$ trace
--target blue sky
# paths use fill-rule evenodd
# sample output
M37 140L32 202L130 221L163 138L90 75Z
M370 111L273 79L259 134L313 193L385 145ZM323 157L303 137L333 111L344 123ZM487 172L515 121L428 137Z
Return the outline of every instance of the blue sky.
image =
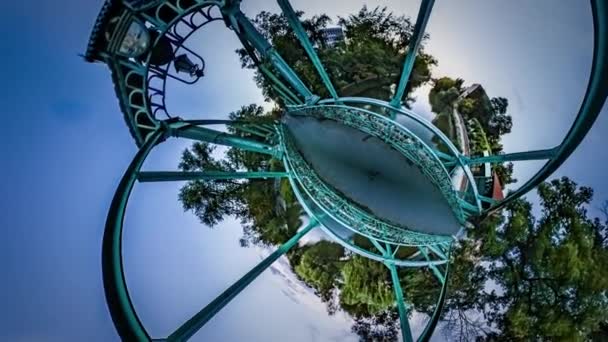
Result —
M136 150L119 111L107 68L84 63L77 55L83 52L101 1L61 1L1 2L2 70L5 81L0 97L4 134L2 146L0 218L4 247L0 252L5 272L0 288L0 340L27 341L117 340L103 297L100 264L100 246L106 212L118 181ZM503 139L508 152L557 144L572 122L588 80L591 57L591 19L589 5L583 1L492 1L438 1L428 27L432 38L427 48L440 62L433 75L462 77L469 83L482 83L491 96L507 96L515 123L513 132ZM143 320L153 333L164 335L194 313L257 262L265 251L238 248L239 223L229 220L212 230L198 224L192 215L184 214L176 199L179 184L136 186L127 215L125 235L125 262L134 302ZM352 340L346 317L327 317L321 304L302 287L288 282L289 274L278 263L274 272L266 272L197 335L199 340L301 341ZM208 75L196 88L176 88L168 103L178 112L201 118L221 118L244 104L260 101L260 94L251 80L251 73L240 69L235 55L236 39L219 24L193 37L207 61ZM568 175L580 183L594 187L597 199L608 199L606 134L608 130L606 109L588 136L555 176ZM363 1L297 1L292 4L310 14L322 12L342 16L359 8ZM180 151L187 145L187 141L172 140L154 151L145 169L174 169ZM378 1L398 12L415 16L419 1ZM265 1L244 1L245 12L251 16L264 7L277 12L278 5ZM539 163L522 163L515 172L522 180L530 176ZM423 112L427 106L422 102L416 108Z

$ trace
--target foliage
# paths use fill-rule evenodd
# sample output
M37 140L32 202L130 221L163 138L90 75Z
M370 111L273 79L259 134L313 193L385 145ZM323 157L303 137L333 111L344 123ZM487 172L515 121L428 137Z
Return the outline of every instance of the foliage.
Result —
M433 87L429 93L429 102L431 106L431 110L435 113L440 114L446 113L451 114L455 102L462 91L463 79L452 79L448 77L443 77L433 81Z
M355 318L355 323L351 330L355 333L359 335L360 341L387 342L398 341L398 336L399 316L397 310L385 310L378 314L370 317L359 317Z
M179 198L185 211L190 210L196 215L203 224L210 226L214 226L223 219L226 215L234 215L242 211L243 203L240 198L243 188L242 184L233 180L211 181L197 181L191 181L182 187L179 193ZM182 157L179 167L182 171L232 171L231 165L228 162L215 160L212 156L215 147L207 143L200 143L198 142L193 144L191 148L186 150L182 153Z
M369 317L388 309L394 304L394 297L390 281L390 276L387 268L376 261L356 255L355 255L345 262L342 268L342 274L343 282L340 294L340 304L343 309L355 317Z
M298 263L295 267L295 271L298 276L309 285L315 289L321 298L325 301L329 301L332 295L333 291L337 284L337 280L341 271L340 261L344 256L344 248L339 244L327 241L321 241L311 246L307 246Z
M292 194L281 206L277 202L278 193L274 180L252 179L243 180L188 181L180 190L179 197L184 209L192 211L204 225L214 226L226 216L231 215L240 218L243 224L244 234L240 244L259 243L265 245L280 244L292 237L300 226L300 217L302 210ZM256 171L272 170L276 171L280 164L274 163L270 156L232 148L226 152L226 158L215 157L215 148L206 143L195 143L183 152L179 168L184 171L220 171L231 172L239 170ZM273 121L276 116L276 112L265 113L262 107L255 105L248 105L230 114L230 119L253 123L268 123ZM230 127L228 132L248 139L259 140L258 136ZM286 187L281 191L286 195L290 195L291 189Z
M543 213L538 221L533 217L531 204L523 200L514 201L506 210L506 222L502 225L482 225L473 233L482 243L483 259L490 263L488 275L503 291L493 291L487 298L489 310L486 314L490 322L498 329L488 337L504 340L537 340L542 339L576 341L584 341L608 319L608 270L605 266L608 262L608 251L605 244L607 236L606 226L597 219L593 220L588 217L585 206L591 201L593 192L589 187L579 187L567 177L540 185L538 190Z
M390 86L398 81L405 54L405 50L414 29L410 19L403 16L396 16L385 8L377 7L371 10L364 6L358 13L339 19L337 23L345 29L346 42L332 46L326 46L321 32L331 21L325 14L302 20L303 11L297 13L311 41L317 48L317 53L323 62L332 82L342 95L358 96L368 96L371 90L373 96L390 97ZM265 38L269 40L276 50L313 92L323 97L330 96L315 69L283 14L274 14L267 12L261 12L252 21ZM416 58L411 81L406 89L406 95L422 84L430 80L431 67L437 63L435 59L421 50ZM282 103L278 97L273 96L272 83L256 71L255 79L266 97ZM256 65L245 49L237 50L243 66L254 69ZM264 60L260 62L271 68Z

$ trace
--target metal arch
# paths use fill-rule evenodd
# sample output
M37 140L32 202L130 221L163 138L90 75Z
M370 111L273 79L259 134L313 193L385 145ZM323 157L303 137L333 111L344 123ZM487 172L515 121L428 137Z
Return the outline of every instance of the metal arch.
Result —
M293 89L303 97L306 103L311 104L316 103L319 99L318 95L313 94L290 66L286 62L282 57L255 27L251 21L244 15L240 9L240 0L229 0L221 9L227 23L235 32L241 41L250 48L246 50L251 54L255 50L260 56L268 61L290 85ZM252 58L257 59L257 56L253 55Z
M110 311L116 327L122 337L131 340L149 340L150 336L146 332L136 314L127 290L122 262L121 239L125 211L129 195L133 187L137 173L149 152L156 144L167 136L166 127L155 118L156 111L150 111L148 92L142 92L131 79L143 78L147 87L149 69L147 65L135 63L131 60L117 57L103 51L97 53L110 67L117 94L120 100L120 105L132 134L140 148L121 180L112 201L108 214L102 247L102 265L104 286ZM525 194L544 180L552 173L571 155L590 129L600 112L608 94L608 73L606 69L608 62L608 4L603 0L591 0L591 4L594 24L594 50L591 74L586 93L574 123L562 142L549 154L549 160L536 175L504 200L491 206L490 212L497 210L514 199ZM447 286L448 268L446 264L445 279L437 308L419 340L427 340L431 335L440 317L440 313L445 301ZM238 2L229 0L224 2L193 0L191 9L215 5L220 7L227 3ZM466 164L476 160L468 160L458 152L452 153L465 172L467 178L472 177ZM352 98L352 102L367 102L386 107L392 105L386 102L373 99ZM532 152L507 155L501 158L532 158ZM359 249L355 252L376 260L387 261L367 251ZM390 106L392 110L407 115L416 121L416 115L408 115L407 110ZM177 9L167 1L157 1L148 6L170 6ZM481 200L488 201L477 193L477 188L473 186L477 208ZM306 102L310 104L318 101L313 94L305 94ZM416 260L407 260L402 266L420 266ZM271 54L271 59L275 62L285 62L277 55ZM294 74L287 74L287 79L292 81L300 79ZM296 193L301 196L293 182L293 177L288 177ZM339 243L346 244L343 240L329 232ZM447 139L443 142L451 149L454 145ZM104 3L101 15L107 8L112 1ZM434 133L443 140L443 134L439 131ZM186 15L174 17L173 23ZM279 71L285 70L285 65L279 65ZM440 248L436 255L443 259ZM436 265L426 261L424 266ZM423 0L423 5L428 3L433 1ZM448 256L442 263L448 263ZM161 26L167 31L169 26ZM291 101L295 106L299 101ZM315 213L309 213L313 219ZM136 12L131 8L131 15ZM143 95L143 102L138 98ZM299 108L291 105L290 109ZM401 265L394 260L394 265ZM182 2L176 2L177 7Z
M336 121L376 137L400 152L409 160L416 164L449 203L454 215L461 224L465 224L464 209L471 208L475 211L482 208L476 208L466 202L462 203L462 199L458 195L452 184L450 175L435 150L430 147L408 129L394 120L365 109L341 105L319 105L294 109L288 112L292 115L319 117Z
M335 100L339 97L326 71L306 33L296 14L288 0L278 0L278 3L292 28L316 69L326 88L330 94Z
M102 245L102 269L105 294L109 310L115 326L120 337L126 340L135 341L149 341L150 337L144 328L136 313L129 295L125 279L122 257L122 234L125 212L128 200L140 169L144 161L154 146L160 141L164 134L163 129L157 129L142 145L120 181L111 203L106 222Z
M449 260L443 255L436 253L440 258L439 260L426 261L406 260L395 259L393 254L389 257L381 254L377 254L362 248L339 236L330 229L323 225L323 217L327 216L332 217L325 212L321 213L315 212L307 203L303 193L300 190L295 176L286 156L283 156L283 163L287 173L290 175L288 179L296 197L307 214L321 223L321 229L337 242L347 249L362 256L381 262L385 262L389 261L394 263L398 266L409 267L426 267L430 265L439 265L444 264ZM419 253L414 253L410 258L414 257ZM367 237L371 241L375 239Z
M155 115L160 111L164 111L166 115L170 117L166 110L164 97L166 76L172 77L167 73L171 63L167 64L165 68L150 66L150 59L152 50L158 43L162 37L169 35L174 38L172 42L176 47L174 52L182 48L196 54L183 45L186 39L197 30L212 21L222 20L222 17L212 17L210 12L213 7L223 5L222 1L202 0L193 0L183 7L186 2L176 1L174 5L167 1L157 1L143 7L135 8L125 5L119 1L106 0L93 29L85 57L90 62L97 60L104 61L110 69L116 92L123 115L137 146L141 146L149 134L158 128L159 121ZM107 51L102 50L99 43L108 25L109 16L114 16L122 22L133 20L142 22L146 21L154 26L158 35L146 53L142 62ZM169 8L174 15L170 19L165 16L161 18L159 10L164 7ZM177 31L177 26L182 22L191 30L184 36ZM118 43L113 40L118 39L116 32L105 48L110 49ZM199 14L206 20L196 25L192 19ZM149 86L157 79L163 82L161 86ZM160 103L154 101L160 97Z
M470 184L475 184L474 178L469 168L464 161L463 156L460 152L446 135L434 125L414 112L403 107L393 107L387 102L379 99L360 97L341 97L336 101L332 99L325 99L318 102L319 105L330 104L338 102L345 103L356 103L380 106L397 112L415 121L431 131L435 135L440 138L443 144L447 147L457 163L464 171L467 178ZM472 189L475 196L475 205L481 213L481 202L479 199L479 194L476 186L471 186ZM435 150L436 155L441 158L442 154ZM444 157L450 157L448 154Z
M135 183L142 174L140 170L148 155L155 146L171 135L174 130L184 129L183 121L163 121L146 139L123 175L112 200L107 216L102 245L102 269L105 295L110 313L118 334L123 340L132 341L153 341L137 315L129 294L126 282L122 257L122 234L127 203ZM169 336L168 340L182 341L193 335L201 326L224 306L268 267L291 248L307 233L316 226L317 222L313 219L309 225L298 233L274 252L208 305L190 320ZM260 173L250 176L254 177L277 176L286 177L286 173ZM217 174L210 175L217 178L223 176L231 178L233 174L227 173L223 175ZM208 121L216 123L217 119Z
M171 30L175 31L170 34L180 39L175 43L176 47L173 53L175 55L178 50L182 48L196 55L192 50L184 46L184 44L190 36L203 27L212 22L222 20L222 17L213 17L210 12L214 8L220 4L218 2L207 1L197 8L191 9L175 19L162 30L152 46L154 46ZM168 63L165 68L159 67L148 67L145 78L147 82L144 83L144 91L147 97L152 115L155 119L158 111L163 111L168 118L172 117L167 111L165 98L166 88L166 80L167 76L176 78L169 73L170 63ZM191 30L184 37L179 37L177 30L177 25L181 22L186 22L184 19L189 16L190 23L185 23ZM198 12L207 20L197 25L194 24L193 19ZM163 83L160 89L151 86L152 80L158 79ZM160 97L161 103L159 104L152 102L155 96ZM149 62L150 56L146 59L146 65L150 66Z
M597 119L608 96L608 2L604 0L591 0L594 32L594 45L593 58L590 77L584 98L576 118L573 124L563 140L556 148L555 155L529 180L519 188L508 195L505 199L489 208L488 213L494 212L533 189L545 180L560 167L582 141Z
M321 223L320 228L334 240L348 250L367 258L383 263L389 261L394 263L395 265L405 267L427 267L431 265L439 265L446 264L448 260L444 259L429 261L407 260L395 259L392 255L389 259L385 256L378 254L372 252L355 245L349 241L339 236L330 229L324 226L322 217L325 213L320 214L313 211L305 202L302 194L298 188L293 177L288 177L288 179L296 196L307 214Z
M374 217L355 204L339 195L323 182L296 150L288 135L283 135L283 147L291 175L297 180L312 201L327 214L346 228L369 238L385 242L403 245L416 246L430 244L440 244L451 240L450 236L426 234L414 231L402 226L398 226Z
M396 302L399 314L402 337L403 341L414 341L412 335L407 314L407 306L404 299L403 292L395 263L388 261L383 263L388 267L390 272L394 290ZM443 274L438 271L434 272L434 273L441 285L441 289L434 312L431 316L431 318L418 338L417 341L429 341L434 330L440 319L443 308L446 298L449 276L449 262L447 262ZM449 256L451 252L451 243L450 245L447 258L449 261ZM428 266L434 271L437 269L432 265ZM390 249L386 250L386 255L391 253Z
M434 4L434 0L422 0L412 36L409 44L400 79L396 87L394 98L390 102L391 106L396 107L401 107L401 101L405 91L407 83L409 82L414 65L415 60L423 38L424 36L424 32Z

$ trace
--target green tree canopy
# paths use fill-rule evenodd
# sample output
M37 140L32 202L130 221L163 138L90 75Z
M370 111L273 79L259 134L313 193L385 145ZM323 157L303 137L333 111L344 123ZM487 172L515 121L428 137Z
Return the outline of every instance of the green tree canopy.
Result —
M385 8L376 7L372 11L365 6L357 13L343 18L339 18L338 22L345 30L346 41L342 44L327 47L323 39L322 31L331 21L327 15L314 16L301 21L328 73L334 85L341 95L353 96L358 95L374 96L387 99L391 96L390 85L398 82L405 55L405 51L413 32L413 26L409 18L402 16L396 16ZM252 20L256 26L313 92L323 97L329 96L315 69L284 16L263 11ZM431 79L431 67L437 63L435 59L421 50L416 58L412 77L405 94ZM273 96L272 84L256 71L255 80L262 90L267 99L272 98L282 103L277 97ZM255 68L255 64L244 48L238 51L243 67ZM302 18L303 12L297 12L298 16Z
M369 317L380 313L390 308L394 305L394 296L388 270L385 266L378 262L358 255L354 255L342 266L342 274L343 282L340 294L340 304L343 309L355 317Z
M607 233L606 226L597 219L589 219L586 207L590 202L593 194L592 189L579 186L567 177L538 186L538 192L542 211L539 220L533 217L531 204L523 199L514 202L507 207L504 225L488 224L479 226L474 235L481 243L483 261L489 262L488 276L500 287L486 298L488 310L487 315L489 322L496 326L498 331L488 337L506 340L544 340L585 341L608 320L608 250L606 244Z
M344 256L344 248L339 244L327 241L321 241L311 246L305 246L307 247L301 256L299 262L295 267L295 272L302 280L315 289L321 298L326 302L330 300L333 291L337 285L341 270L341 260Z
M258 243L265 245L274 245L284 243L296 233L300 225L301 208L291 193L291 188L278 187L273 179L189 181L180 190L179 197L184 209L192 211L204 225L213 226L227 216L234 216L240 218L243 225L244 235L241 241L243 245ZM215 147L205 143L195 143L183 152L179 168L184 171L277 171L282 170L281 164L273 161L268 155L231 148L226 153L224 159L220 154L215 152ZM252 104L230 114L229 119L253 123L271 123L277 116L277 111L264 112L263 108ZM228 132L253 140L261 140L258 136L230 127ZM279 192L289 196L288 201L284 201L282 206L278 200Z

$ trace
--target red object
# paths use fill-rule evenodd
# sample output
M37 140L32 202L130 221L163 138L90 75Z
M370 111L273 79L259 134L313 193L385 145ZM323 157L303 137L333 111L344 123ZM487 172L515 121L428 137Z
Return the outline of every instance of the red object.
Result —
M492 199L499 201L504 199L504 195L503 193L501 184L499 179L496 173L494 171L493 173L493 184L492 195Z

